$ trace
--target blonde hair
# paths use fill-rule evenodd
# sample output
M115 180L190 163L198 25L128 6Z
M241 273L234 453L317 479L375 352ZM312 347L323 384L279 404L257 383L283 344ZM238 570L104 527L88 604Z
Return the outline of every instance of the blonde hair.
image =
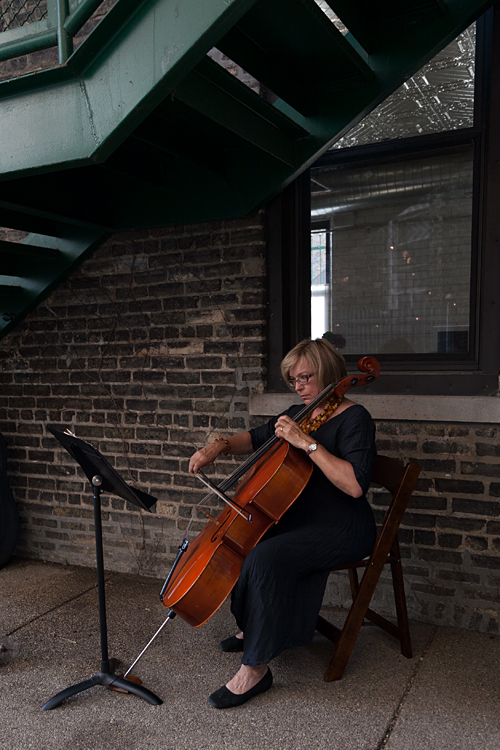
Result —
M281 363L281 374L285 381L288 382L290 370L294 367L301 358L305 358L311 366L314 372L320 390L322 390L328 385L336 382L347 375L344 357L325 339L305 339L295 346L284 358Z

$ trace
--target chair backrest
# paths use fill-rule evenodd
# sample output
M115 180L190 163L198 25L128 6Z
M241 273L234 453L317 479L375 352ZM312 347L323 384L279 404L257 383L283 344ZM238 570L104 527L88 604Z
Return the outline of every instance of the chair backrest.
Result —
M392 495L396 494L403 476L406 468L399 460L378 454L372 478L372 483L379 484L389 491Z
M398 460L382 455L378 455L372 478L372 482L379 484L390 492L393 496L377 538L370 560L377 560L377 563L383 565L395 539L398 529L410 499L420 472L420 467L415 462L404 465Z

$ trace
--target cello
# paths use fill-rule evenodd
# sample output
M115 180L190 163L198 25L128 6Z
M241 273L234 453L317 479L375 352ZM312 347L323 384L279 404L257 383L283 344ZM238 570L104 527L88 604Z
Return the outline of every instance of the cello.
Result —
M243 561L272 525L276 524L300 494L311 476L313 464L304 452L295 448L283 439L273 437L218 486L212 485L201 471L203 481L228 505L215 517L206 512L209 521L190 546L185 535L174 564L160 592L160 601L170 610L167 618L177 614L194 628L202 625L214 614L228 596L238 579ZM373 382L380 373L379 363L372 357L363 357L357 364L362 375L350 375L324 389L312 402L299 411L293 420L300 424L323 401L334 396L339 402L349 389ZM237 488L230 499L225 492L236 484Z

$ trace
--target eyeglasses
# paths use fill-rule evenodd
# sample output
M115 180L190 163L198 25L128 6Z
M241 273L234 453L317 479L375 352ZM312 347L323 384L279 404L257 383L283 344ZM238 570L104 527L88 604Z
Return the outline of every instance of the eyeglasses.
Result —
M312 373L308 375L301 375L297 378L289 377L287 384L291 390L295 390L297 384L302 385L307 385L310 378L314 377L315 373Z

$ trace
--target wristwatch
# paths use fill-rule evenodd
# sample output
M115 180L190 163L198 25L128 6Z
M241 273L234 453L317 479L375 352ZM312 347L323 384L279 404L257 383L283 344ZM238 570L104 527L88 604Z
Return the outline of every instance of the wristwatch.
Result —
M306 452L307 455L310 455L310 453L316 451L318 447L318 445L317 443L313 443L311 444L310 444L307 451Z

